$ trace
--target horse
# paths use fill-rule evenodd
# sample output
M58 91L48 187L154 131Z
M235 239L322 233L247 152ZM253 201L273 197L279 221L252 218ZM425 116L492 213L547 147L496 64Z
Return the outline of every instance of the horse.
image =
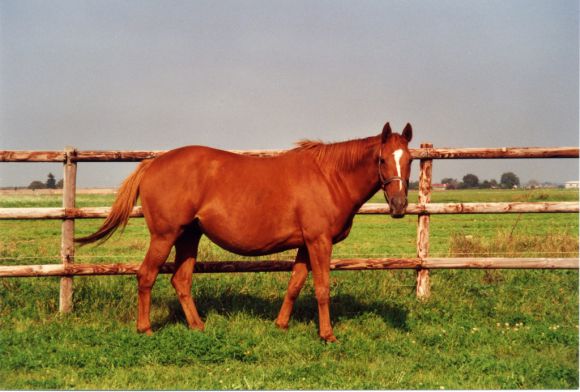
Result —
M401 134L393 133L387 121L380 135L335 143L306 140L298 142L296 147L276 156L264 157L247 156L203 146L186 146L169 151L153 159L144 160L122 184L109 214L96 233L74 240L81 245L105 241L120 227L124 228L139 196L144 216L150 233L149 247L137 273L138 297L137 332L152 335L150 316L151 291L160 269L175 245L175 269L171 280L190 329L203 330L204 326L191 295L192 279L200 239L204 234L212 241L227 251L246 256L266 255L291 249L298 249L285 297L275 323L280 329L287 329L293 306L311 270L313 278L319 316L319 337L328 342L336 341L330 321L330 301L329 278L332 246L348 237L356 211L370 198L382 188L393 218L402 218L406 210L411 161L408 145L412 138L412 127L408 122Z

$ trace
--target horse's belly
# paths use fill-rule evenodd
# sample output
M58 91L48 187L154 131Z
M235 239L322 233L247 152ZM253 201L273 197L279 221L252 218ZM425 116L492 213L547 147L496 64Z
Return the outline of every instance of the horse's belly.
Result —
M290 249L297 248L303 245L302 231L298 228L290 227L261 227L255 223L245 222L245 225L221 223L228 221L217 222L209 221L202 218L198 221L203 232L210 240L226 250L238 254L248 256L255 256L275 253Z
M213 242L222 248L230 252L246 256L257 256L271 254L281 252L290 249L294 249L299 247L303 244L300 238L287 238L282 240L268 241L258 241L240 237L230 236L225 237L215 233L204 230L204 234Z

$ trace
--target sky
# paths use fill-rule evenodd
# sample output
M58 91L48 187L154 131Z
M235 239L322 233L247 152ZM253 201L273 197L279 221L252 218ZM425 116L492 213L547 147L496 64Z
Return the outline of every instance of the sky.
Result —
M196 144L226 149L287 149L303 137L331 142L376 135L387 121L399 132L409 121L415 130L411 148L427 142L442 147L579 146L579 61L579 6L577 0L504 0L256 1L214 1L0 0L0 150L61 150L68 146L85 149L161 150ZM434 182L446 177L461 178L469 172L481 179L498 179L506 171L515 172L523 182L530 180L561 182L578 179L578 159L529 160L474 160L434 161ZM136 167L134 163L80 163L77 185L81 187L115 187ZM0 163L0 186L27 185L34 179L45 180L49 170L61 179L62 164ZM418 163L413 163L412 179L417 179Z

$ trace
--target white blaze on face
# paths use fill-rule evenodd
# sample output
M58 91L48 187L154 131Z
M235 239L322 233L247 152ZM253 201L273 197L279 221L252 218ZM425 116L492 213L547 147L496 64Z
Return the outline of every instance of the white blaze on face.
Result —
M401 173L400 160L403 154L403 150L401 149L399 149L393 152L393 156L395 161L397 172L397 176L400 177L401 177ZM402 189L402 182L403 181L399 180L399 187L401 191Z

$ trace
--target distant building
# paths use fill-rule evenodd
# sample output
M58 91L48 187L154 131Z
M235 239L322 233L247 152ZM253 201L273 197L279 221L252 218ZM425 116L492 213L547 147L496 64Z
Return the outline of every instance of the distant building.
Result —
M433 190L446 190L448 184L444 184L438 183L437 184L433 184L431 185Z
M566 183L565 181L564 187L567 189L578 189L579 187L579 181L567 181Z

